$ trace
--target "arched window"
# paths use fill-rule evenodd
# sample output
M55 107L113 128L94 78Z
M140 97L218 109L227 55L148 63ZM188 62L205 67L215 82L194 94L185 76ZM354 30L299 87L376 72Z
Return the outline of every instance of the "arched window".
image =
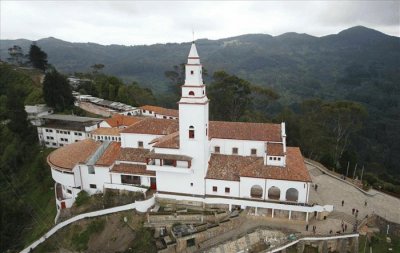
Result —
M192 76L194 73L194 71L192 70L190 72Z
M262 198L263 194L263 189L262 187L258 185L255 185L251 187L250 196L253 198Z
M194 96L195 95L193 91L189 91L189 96Z
M272 199L279 200L280 198L280 189L278 187L272 186L273 187L269 188L268 193L268 199Z
M289 201L293 201L297 202L298 200L298 190L294 188L289 188L286 192L286 200Z
M194 127L192 126L190 126L189 129L189 139L194 139L195 137Z

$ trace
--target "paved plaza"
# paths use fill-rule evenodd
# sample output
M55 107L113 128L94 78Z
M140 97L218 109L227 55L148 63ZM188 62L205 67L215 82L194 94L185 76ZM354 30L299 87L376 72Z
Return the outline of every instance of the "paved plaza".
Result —
M334 205L334 211L342 212L347 214L352 215L352 207L359 210L358 220L362 220L366 215L376 214L388 220L396 223L400 223L400 199L391 196L374 190L371 190L366 194L351 185L338 179L322 173L321 171L312 165L307 165L312 179L313 183L319 185L316 192L314 188L310 189L310 203L317 203L322 205L329 204ZM344 200L344 205L342 208L342 200ZM367 206L365 206L365 201L367 201Z

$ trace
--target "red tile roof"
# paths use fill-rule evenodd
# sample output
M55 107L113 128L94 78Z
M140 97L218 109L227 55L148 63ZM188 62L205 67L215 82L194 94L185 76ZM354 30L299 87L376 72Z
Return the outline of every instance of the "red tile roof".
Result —
M151 118L147 118L143 120L126 128L121 131L121 133L135 133L139 134L160 135L167 135L178 131L179 126L177 120L163 119Z
M109 144L109 145L102 155L97 161L95 165L100 166L111 166L115 161L120 154L121 147L120 143L116 142L113 142Z
M299 148L295 147L288 147L286 157L286 167L272 166L265 166L263 158L259 157L249 157L226 155L222 155L212 154L209 164L206 178L211 179L238 181L240 177L248 177L270 179L294 181L310 182L311 179L305 164Z
M127 116L120 114L115 114L110 118L104 120L112 127L130 126L131 125L136 123L144 119L143 117L139 117Z
M250 140L259 141L282 141L281 134L281 124L261 123L239 122L209 121L209 135L210 139L214 138L225 139Z
M153 145L153 147L162 148L166 148L179 149L179 132L176 132L171 134L157 138L151 142L156 144Z
M174 109L169 109L161 107L148 105L144 105L146 106L139 107L143 110L146 110L154 112L157 114L162 115L175 117L179 117L179 111Z
M146 165L130 164L125 164L121 163L122 164L114 165L110 172L125 174L143 175L154 176L156 175L154 171L147 171L146 169Z
M283 144L281 143L271 143L269 141L266 145L267 155L274 156L282 156L284 155Z
M86 140L79 141L60 148L54 151L48 155L47 160L50 166L54 166L60 168L60 169L71 170L79 163L86 163L93 154L100 146L102 142L97 142L91 139L84 139Z
M121 148L120 151L119 155L117 158L117 160L121 161L136 162L146 163L146 156L148 155L149 151L148 149L138 148Z
M117 127L107 128L109 127L100 127L102 128L98 128L92 131L91 134L96 135L103 135L114 136L118 136L121 134L119 134L121 130Z

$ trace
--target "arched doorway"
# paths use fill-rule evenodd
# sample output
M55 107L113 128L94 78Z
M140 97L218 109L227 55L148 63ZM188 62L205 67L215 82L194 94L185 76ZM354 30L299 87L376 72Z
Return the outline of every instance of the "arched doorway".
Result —
M297 202L298 200L298 190L294 188L289 188L286 192L286 200L289 201L293 201Z
M275 186L271 186L273 187L269 188L268 193L268 199L270 199L279 200L280 198L280 189L277 187Z
M253 198L262 198L263 194L263 189L262 187L258 185L255 185L251 187L250 197L251 196Z

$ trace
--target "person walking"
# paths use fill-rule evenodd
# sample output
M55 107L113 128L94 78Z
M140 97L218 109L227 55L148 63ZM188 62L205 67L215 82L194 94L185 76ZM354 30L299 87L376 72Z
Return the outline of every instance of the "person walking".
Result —
M364 206L367 207L367 200L365 200Z
M347 224L345 224L345 231L347 231Z
M355 210L355 208L352 208L352 213L354 216Z
M344 200L342 200L341 205L342 203L342 208L344 205Z
M310 225L306 224L306 231L308 231L309 226Z

